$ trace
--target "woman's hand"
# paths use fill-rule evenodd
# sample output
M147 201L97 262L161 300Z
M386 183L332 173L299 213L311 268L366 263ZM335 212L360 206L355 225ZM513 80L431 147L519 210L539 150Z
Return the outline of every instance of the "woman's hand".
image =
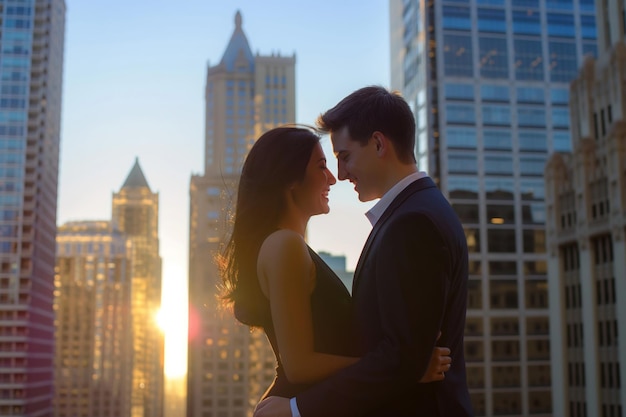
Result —
M451 352L449 348L435 346L432 353L427 370L423 377L419 381L419 383L425 383L444 380L445 376L445 372L449 370L451 366L451 357L449 356Z

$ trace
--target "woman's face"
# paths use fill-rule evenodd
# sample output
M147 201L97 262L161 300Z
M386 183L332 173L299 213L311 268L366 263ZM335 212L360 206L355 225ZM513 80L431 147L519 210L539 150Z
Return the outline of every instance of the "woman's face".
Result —
M326 159L321 146L318 142L313 150L307 166L303 180L291 189L293 199L298 209L309 216L320 214L324 214L329 212L328 197L330 186L336 183L336 179L327 167Z

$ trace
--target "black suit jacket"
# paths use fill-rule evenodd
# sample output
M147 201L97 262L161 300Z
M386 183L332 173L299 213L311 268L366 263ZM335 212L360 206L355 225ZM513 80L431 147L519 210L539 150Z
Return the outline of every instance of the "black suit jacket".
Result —
M473 416L466 381L463 341L467 296L468 255L465 234L456 214L430 178L423 178L412 183L395 198L371 231L356 268L353 289L354 312L363 355L359 362L341 371L297 396L297 403L302 417L326 417L369 416L386 417L417 416L422 417L437 416L464 417ZM423 384L417 382L426 370L440 329L443 335L437 344L451 348L452 366L443 381Z

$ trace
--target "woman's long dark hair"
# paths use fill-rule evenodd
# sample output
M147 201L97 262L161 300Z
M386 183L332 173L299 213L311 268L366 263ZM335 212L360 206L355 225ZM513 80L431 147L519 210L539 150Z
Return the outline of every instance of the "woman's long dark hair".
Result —
M222 254L220 261L224 300L234 305L234 314L239 321L249 325L260 325L267 308L267 303L259 284L257 274L257 259L260 246L268 235L277 230L279 221L285 209L285 192L289 186L303 180L307 166L314 148L321 138L310 129L301 127L277 127L263 134L252 147L244 163L238 189L233 229L231 237Z

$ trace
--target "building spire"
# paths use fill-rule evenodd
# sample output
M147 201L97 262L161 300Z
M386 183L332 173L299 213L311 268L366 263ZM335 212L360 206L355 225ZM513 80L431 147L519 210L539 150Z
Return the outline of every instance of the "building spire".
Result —
M239 10L237 10L235 17L235 24L236 30L242 30L242 16Z
M136 157L135 162L122 187L122 189L127 188L146 188L150 189L150 188L139 164L138 157Z

